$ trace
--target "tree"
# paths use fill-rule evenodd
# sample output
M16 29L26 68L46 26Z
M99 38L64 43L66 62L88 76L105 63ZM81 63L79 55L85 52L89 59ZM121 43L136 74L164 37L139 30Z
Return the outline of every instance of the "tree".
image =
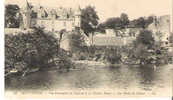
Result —
M128 15L124 13L122 13L120 17L121 21L121 27L123 28L129 24L129 22Z
M86 49L84 48L85 44L84 37L79 33L76 31L75 31L70 34L68 36L70 43L70 51L73 53L77 53L82 52Z
M31 32L26 33L28 34L20 33L16 34L18 35L11 35L7 34L5 37L5 50L6 48L5 55L5 68L8 69L16 68L19 72L25 73L25 71L35 68L43 69L51 67L57 67L67 69L71 66L71 62L66 53L62 51L63 50L58 48L59 46L58 41L52 33L48 33L43 30L43 28L39 28L41 27L37 28L33 28L35 29Z
M105 33L105 23L100 23L97 28L97 31L103 33Z
M131 21L134 25L136 27L145 29L146 28L152 23L153 23L154 17L152 16L150 16L146 18L142 17L141 17L137 19L133 19L135 20Z
M149 16L146 21L146 26L147 28L149 24L150 25L152 22L153 24L154 16Z
M145 21L144 17L141 17L137 19L136 22L136 27L145 28Z
M105 25L107 28L116 29L116 28L121 26L121 19L118 17L115 17L107 19L107 22L106 20Z
M86 35L89 36L89 33L93 33L94 32L96 28L95 27L97 26L99 18L94 8L95 7L87 6L86 8L82 9L82 13L81 16L82 14L81 18L82 16L81 21L81 27Z
M143 44L149 47L153 47L152 46L154 43L154 38L152 34L153 34L151 31L147 30L141 30L139 35L137 37L136 42L139 44Z
M151 50L153 50L154 45L155 47L155 42L153 37L152 34L154 34L150 31L146 30L141 30L139 35L137 37L135 41L134 52L135 58L136 58L141 61L139 62L142 64L150 63L152 61L151 59L153 56L152 52L149 52L149 48Z
M120 28L125 28L125 25L126 27L129 23L128 15L124 13L122 13L120 17L114 17L107 19L103 24L102 22L102 26L104 26L104 28L118 29L117 28L119 29Z
M14 5L8 4L10 5L6 5L5 8L5 27L15 27L13 28L19 27L19 22L20 24L19 18L17 16L17 12L18 14L20 9L18 5Z

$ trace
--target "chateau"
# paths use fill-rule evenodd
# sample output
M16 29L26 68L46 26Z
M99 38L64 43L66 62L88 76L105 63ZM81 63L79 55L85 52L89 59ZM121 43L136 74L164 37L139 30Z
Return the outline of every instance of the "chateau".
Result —
M35 26L38 26L43 27L48 31L59 31L63 29L65 29L67 31L71 31L75 29L76 28L80 28L81 24L81 9L79 5L76 9L68 8L58 7L60 8L51 8L45 7L38 5L40 6L33 6L31 5L26 1L25 5L22 7L19 15L22 17L22 22L21 20L20 28L25 29L31 28Z
M61 7L55 8L44 7L39 5L38 6L34 6L30 4L26 1L24 6L20 8L20 12L18 15L21 21L20 22L20 29L14 29L6 28L5 31L7 33L18 33L18 31L31 29L36 26L43 27L47 31L51 31L57 35L60 35L55 33L57 33L62 30L66 30L66 33L69 33L63 35L64 41L61 43L66 45L60 45L62 46L67 46L62 48L68 48L67 43L68 39L66 39L66 35L67 35L72 31L76 29L80 29L81 27L81 9L79 5L77 8L65 8ZM85 38L85 42L86 41L88 45L105 46L109 46L126 45L132 43L136 38L142 29L140 28L134 27L133 25L124 29L116 29L118 30L110 29L105 29L106 33L105 34L95 33L94 36L91 35L87 37L81 29L80 31ZM169 37L171 32L171 24L170 15L164 15L166 16L162 16L156 17L154 18L154 22L149 25L147 29L153 32L153 37L154 37L156 41L158 41L162 42L167 45L169 41Z

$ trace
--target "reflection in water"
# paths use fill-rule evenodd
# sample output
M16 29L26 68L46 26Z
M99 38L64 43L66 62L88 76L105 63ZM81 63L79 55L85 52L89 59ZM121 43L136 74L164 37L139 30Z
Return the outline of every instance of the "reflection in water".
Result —
M152 88L153 84L154 85L156 84L154 82L157 77L156 72L150 65L150 67L146 66L144 67L140 67L138 71L140 72L139 76L140 74L140 83L142 87L143 85L143 89L147 90L151 90L149 89Z
M99 68L99 65L97 69L87 69L87 68L79 70L73 70L69 72L65 73L61 73L58 71L48 71L33 73L22 78L20 77L16 77L12 79L9 81L6 80L6 89L15 89L20 90L27 89L25 90L32 89L39 89L45 90L50 89L48 90L69 89L96 89L103 88L118 89L122 89L137 88L144 90L151 90L154 88L152 87L160 88L164 88L165 84L170 80L164 78L169 74L170 75L171 75L171 71L166 69L168 68L166 67L158 67L156 71L155 72L151 66L140 67L126 66L117 67L115 68L106 67Z
M148 67L142 67L140 68L139 69L140 74L138 75L141 75L141 83L146 84L151 84L152 82L152 80L153 82L156 76L155 75L156 72L152 69L154 68Z

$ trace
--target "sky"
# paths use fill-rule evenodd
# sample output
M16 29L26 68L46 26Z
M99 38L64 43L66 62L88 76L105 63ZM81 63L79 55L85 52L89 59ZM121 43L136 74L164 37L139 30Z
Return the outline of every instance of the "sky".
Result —
M129 19L132 19L137 18L143 16L155 15L157 16L166 15L171 13L171 6L173 0L26 0L29 2L33 4L33 5L37 5L39 4L43 6L56 7L62 6L63 7L76 7L76 5L80 5L82 9L88 5L95 6L95 10L96 10L101 22L105 21L108 18L112 17L116 17L120 16L121 13L127 13L129 17ZM20 6L24 4L25 0L5 0L5 4L11 3L12 4L16 4L20 5Z

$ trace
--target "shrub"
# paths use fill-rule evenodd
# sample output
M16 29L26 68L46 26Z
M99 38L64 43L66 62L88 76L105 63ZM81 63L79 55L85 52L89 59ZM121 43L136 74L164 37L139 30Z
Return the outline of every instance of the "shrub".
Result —
M138 45L143 44L146 46L150 48L154 45L155 42L153 37L153 33L151 31L147 30L141 30L139 35L138 35L136 40L135 43L136 45L140 44Z
M53 66L57 66L62 68L63 64L60 64L61 62L66 63L70 63L70 61L68 61L68 57L58 48L58 42L57 40L52 34L44 32L43 29L39 28L35 28L34 31L26 33L20 33L16 35L12 36L13 35L6 35L5 38L5 68L8 69L12 69L14 68L23 71L29 68L41 68L39 69L47 68ZM57 60L59 61L58 64L53 61ZM62 52L63 54L63 55L61 54Z
M84 38L79 32L75 31L76 32L73 32L68 36L70 40L70 44L71 52L73 53L77 52L81 52L85 51L86 47L85 49L85 43Z
M88 57L85 57L85 54L88 49L88 48L85 43L84 37L82 36L80 32L76 31L74 31L68 35L70 50L71 54L72 52L73 58L73 59L78 60L84 60Z
M155 64L164 64L162 63L166 64L168 61L168 59L167 50L161 50L162 48L160 44L159 45L158 41L155 41L153 37L153 33L150 31L146 30L142 30L137 38L134 42L134 46L133 51L131 54L131 55L135 55L133 57L140 61L141 64L150 64L155 62Z
M112 47L110 48L106 48L105 50L104 57L105 55L105 60L108 62L112 64L119 63L121 62L121 55L119 51L118 52L118 48L114 48Z
M130 54L132 58L129 59L135 58L137 60L135 61L140 61L141 64L143 64L147 63L148 59L149 61L152 55L152 53L148 52L149 48L151 50L155 43L153 36L152 37L153 33L151 31L145 30L141 30L139 35L137 37L135 41L134 40L133 50L132 54Z

